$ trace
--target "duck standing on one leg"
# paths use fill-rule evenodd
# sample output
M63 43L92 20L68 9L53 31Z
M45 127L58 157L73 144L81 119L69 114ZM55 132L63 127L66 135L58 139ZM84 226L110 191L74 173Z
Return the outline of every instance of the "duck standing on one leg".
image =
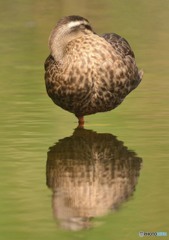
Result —
M87 115L111 110L117 107L131 91L135 89L139 84L143 76L143 72L138 70L135 60L134 54L129 44L125 39L114 33L109 33L99 36L93 31L87 19L79 16L69 16L61 19L54 28L49 38L49 47L51 52L45 63L45 79L47 92L55 104L66 110L75 114L79 121L81 127L84 123L84 116Z

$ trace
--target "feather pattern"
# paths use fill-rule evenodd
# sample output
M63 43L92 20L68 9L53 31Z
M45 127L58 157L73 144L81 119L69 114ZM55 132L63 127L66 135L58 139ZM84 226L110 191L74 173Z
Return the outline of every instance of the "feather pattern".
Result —
M114 33L108 33L101 36L97 35L92 29L87 19L77 16L70 16L61 19L51 33L49 40L49 45L51 52L45 62L45 78L47 93L54 103L64 109L75 114L75 116L79 118L87 115L111 110L117 107L131 91L135 89L139 84L142 78L143 72L139 71L136 65L134 54L128 42L120 36Z

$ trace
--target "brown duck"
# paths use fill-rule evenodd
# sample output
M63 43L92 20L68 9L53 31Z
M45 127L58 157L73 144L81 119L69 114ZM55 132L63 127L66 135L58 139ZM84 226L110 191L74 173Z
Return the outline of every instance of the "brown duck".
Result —
M49 47L51 52L45 62L45 79L47 92L49 96L55 104L68 111L75 114L79 121L79 125L84 125L84 115L93 114L99 112L103 112L111 110L117 107L131 91L137 87L141 81L144 72L138 70L135 60L134 54L128 42L120 36L114 33L108 33L100 36L95 33L87 19L79 16L68 16L61 19L54 28L49 38Z

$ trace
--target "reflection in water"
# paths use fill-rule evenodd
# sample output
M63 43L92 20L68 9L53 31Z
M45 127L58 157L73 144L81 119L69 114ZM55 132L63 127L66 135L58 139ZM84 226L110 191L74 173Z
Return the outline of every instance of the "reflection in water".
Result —
M117 209L121 203L127 200L132 194L135 189L142 161L134 152L130 151L124 146L122 141L117 140L116 137L111 134L99 134L93 131L77 128L71 137L67 137L61 140L49 149L47 163L47 186L52 189L53 193L52 202L53 212L56 219L58 219L62 227L66 229L77 230L90 227L92 218L106 214L111 210Z

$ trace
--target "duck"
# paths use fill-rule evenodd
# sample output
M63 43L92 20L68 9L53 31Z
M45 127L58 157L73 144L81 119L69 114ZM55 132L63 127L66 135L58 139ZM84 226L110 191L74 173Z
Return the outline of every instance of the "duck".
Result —
M45 69L45 82L47 94L55 104L63 109L72 113L77 117L79 126L84 126L84 116L102 112L106 112L114 109L122 103L126 96L140 84L143 76L143 70L139 70L136 64L134 52L126 39L115 33L106 33L102 35L98 35L93 29L90 23L86 18L76 15L72 15L61 18L51 32L48 42L50 53L46 60L44 65Z

